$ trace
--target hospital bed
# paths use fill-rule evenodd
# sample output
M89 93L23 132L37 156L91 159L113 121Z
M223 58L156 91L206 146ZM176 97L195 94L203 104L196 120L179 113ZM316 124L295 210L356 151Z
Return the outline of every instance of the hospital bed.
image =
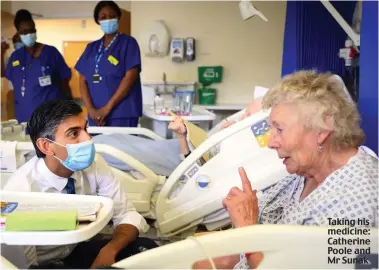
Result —
M125 163L145 177L141 179L136 179L129 174L115 168L113 170L127 192L128 196L141 214L148 218L156 219L153 227L157 228L159 237L171 237L189 230L195 230L201 223L209 231L217 230L231 224L228 215L222 206L222 200L233 186L241 186L238 170L240 166L244 167L255 189L261 190L274 184L288 174L283 164L274 151L268 149L266 138L262 137L255 137L253 128L257 127L264 131L268 126L267 122L268 112L262 111L232 126L213 135L195 150L178 166L167 180L163 177L156 174L140 162L129 155L108 145L96 145L97 152L115 157ZM204 164L199 164L198 160L207 152L217 145L221 145L221 151ZM32 143L20 142L15 145L15 152L20 153L33 150Z
M327 233L330 227L272 225L257 225L248 227L213 233L199 237L192 237L185 240L163 246L137 254L112 265L113 268L128 269L191 269L195 262L206 260L212 262L214 258L250 252L263 252L263 259L256 269L378 269L378 228L370 228L370 236L359 236L363 239L370 240L370 244L362 246L353 245L343 246L334 246L328 245L328 240L331 236ZM353 250L357 248L364 249L370 248L370 253L361 255L351 254L334 255L327 252L330 247L337 248L348 248ZM364 265L357 265L353 263L343 264L342 256L351 260L366 257L368 263ZM1 255L0 262L1 269L19 269ZM333 259L334 257L341 258L338 263L329 263L328 258ZM357 235L345 235L343 239L356 239Z
M217 230L231 224L228 215L220 203L232 186L241 186L238 171L239 166L244 167L255 189L262 190L274 184L288 174L281 161L277 156L276 152L267 148L267 138L261 136L255 137L253 131L255 127L264 129L267 125L268 112L261 111L213 135L195 150L175 169L168 179L155 173L136 159L125 153L108 145L95 145L98 153L113 156L126 163L144 177L137 179L128 173L115 168L113 170L116 176L120 181L137 210L147 218L156 220L153 226L158 230L154 235L161 237L171 237L187 232L194 232L199 225L204 225L207 231ZM197 162L207 151L220 144L220 152L203 165ZM15 152L32 151L33 147L31 143L17 143ZM364 148L369 152L375 156L371 149ZM108 128L106 132L113 132ZM100 127L96 132L102 131Z
M378 269L378 228L371 228L369 237L362 235L361 239L370 239L369 245L328 245L328 238L339 238L331 235L327 230L335 227L298 226L288 225L256 225L247 227L212 233L198 237L192 237L185 240L146 251L116 263L112 266L117 268L128 269L191 269L194 263L203 260L210 260L219 257L251 252L262 252L264 256L257 269ZM333 259L334 257L339 258L345 257L352 259L367 257L369 264L357 266L353 263L344 264L341 258L338 263L330 263L328 258ZM333 255L328 248L341 249L345 247L351 249L353 254L347 254ZM360 255L354 254L355 248L364 249L370 248L370 254L364 254ZM340 237L349 240L357 239L357 235L345 235Z
M112 134L117 133L134 135L141 136L155 140L163 140L164 138L158 135L152 131L148 129L144 128L136 128L114 127L94 127L90 126L92 127L88 127L88 132L91 134ZM19 124L16 119L5 121L1 123L1 140L6 141L30 141L29 136L25 134L26 128L26 123Z
M129 155L108 145L95 145L98 153L113 156L129 165L144 178L136 179L129 174L113 168L115 175L121 182L128 195L140 213L148 218L156 219L154 227L159 228L158 234L162 236L171 237L187 230L194 229L201 224L205 225L206 229L210 231L220 229L230 223L227 212L221 206L222 200L232 186L241 186L237 167L244 166L255 189L261 190L274 184L288 174L281 161L277 157L275 151L267 149L266 145L261 146L258 140L262 140L261 136L255 137L252 128L257 122L261 123L260 129L267 123L268 112L262 111L226 129L216 133L201 145L184 161L178 166L168 179L155 173L146 166ZM130 128L124 128L90 127L89 132L110 134L114 133L137 134L156 140L162 139L149 130ZM201 165L197 162L204 154L216 145L220 145L220 152L205 164ZM18 152L34 150L32 145L18 144ZM231 116L231 120L239 119L243 111ZM370 149L364 148L374 156L377 156Z
M240 111L235 113L221 121L212 128L208 133L209 136L211 136L213 135L221 130L223 125L228 122L236 122L240 121L240 118L246 113L246 109L244 109Z
M25 133L26 127L26 123L22 123L20 124L14 119L2 122L1 123L0 128L1 140L9 141L7 140L16 141L26 141L30 140L29 135L28 137Z

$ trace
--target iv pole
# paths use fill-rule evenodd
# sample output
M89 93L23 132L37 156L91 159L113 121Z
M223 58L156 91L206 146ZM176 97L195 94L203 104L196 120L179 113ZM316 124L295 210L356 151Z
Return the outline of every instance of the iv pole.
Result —
M348 56L346 54L350 55L350 49L340 49L340 57L345 58L345 66L350 80L352 80L351 85L352 83L352 88L350 92L354 101L358 104L359 90L359 62L350 60L348 61L352 62L348 64L347 61ZM360 34L356 33L353 29L344 19L329 1L330 0L322 0L320 1L333 17L341 27L346 33L351 40L356 51L359 52L360 42ZM341 56L341 51L345 51L345 56Z
M320 1L333 17L337 22L343 29L349 37L353 42L357 48L360 46L360 35L355 32L352 28L343 18L339 13L328 0L322 0Z

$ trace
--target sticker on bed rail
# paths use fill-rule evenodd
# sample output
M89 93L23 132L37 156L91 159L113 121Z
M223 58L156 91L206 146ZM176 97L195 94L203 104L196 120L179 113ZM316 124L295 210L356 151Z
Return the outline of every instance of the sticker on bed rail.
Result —
M257 140L258 144L261 148L269 146L268 145L269 127L267 119L265 119L255 124L251 127L251 129L252 131Z
M197 177L195 183L196 181L196 185L200 188L203 189L208 189L210 186L212 181L210 181L212 180L208 178L210 177L203 175L201 175Z
M189 170L187 174L189 178L192 178L198 171L199 170L197 166L196 165L191 168Z

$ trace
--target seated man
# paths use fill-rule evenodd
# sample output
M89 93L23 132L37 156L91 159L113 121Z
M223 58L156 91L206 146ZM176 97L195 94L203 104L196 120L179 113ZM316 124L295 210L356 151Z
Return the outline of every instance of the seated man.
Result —
M109 242L105 240L91 240L74 245L56 246L46 246L26 247L25 251L29 264L36 263L41 267L47 268L53 263L63 263L63 267L76 268L86 268L112 265L116 261L138 253L142 250L153 248L157 246L152 240L137 238L139 233L147 230L148 226L145 220L135 209L131 202L127 199L126 195L119 182L114 176L111 169L103 159L95 153L95 148L90 135L86 132L87 121L79 115L82 111L80 106L69 100L57 100L43 104L34 111L28 124L30 135L36 151L37 155L20 168L9 180L4 189L7 190L27 192L45 192L104 196L110 198L114 201L114 211L112 219L115 228L113 239Z

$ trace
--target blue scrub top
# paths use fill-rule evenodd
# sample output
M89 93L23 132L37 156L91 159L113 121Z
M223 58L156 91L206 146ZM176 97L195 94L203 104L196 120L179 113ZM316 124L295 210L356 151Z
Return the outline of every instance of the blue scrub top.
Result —
M35 109L45 102L61 98L65 98L61 88L61 82L62 80L71 78L71 71L65 62L62 56L56 48L48 45L44 45L38 58L35 58L23 47L13 52L8 63L5 74L6 78L12 82L14 89L15 110L16 118L20 123L29 121L31 115ZM51 79L51 85L47 86L40 86L39 77L43 76L42 69L45 75L50 75ZM25 93L22 98L21 91L24 75L25 77Z
M87 45L86 49L76 64L75 69L86 78L87 83L93 104L96 109L99 109L107 104L111 97L114 95L126 72L135 67L141 72L141 65L140 50L137 42L133 37L120 33L117 37L114 42L108 50L104 52L98 64L99 74L102 80L98 83L93 83L92 78L95 73L96 61L95 61L102 39L92 42ZM142 92L140 74L134 83L126 97L115 106L107 118L109 119L132 118L139 118L142 114ZM116 62L111 60L116 59Z

